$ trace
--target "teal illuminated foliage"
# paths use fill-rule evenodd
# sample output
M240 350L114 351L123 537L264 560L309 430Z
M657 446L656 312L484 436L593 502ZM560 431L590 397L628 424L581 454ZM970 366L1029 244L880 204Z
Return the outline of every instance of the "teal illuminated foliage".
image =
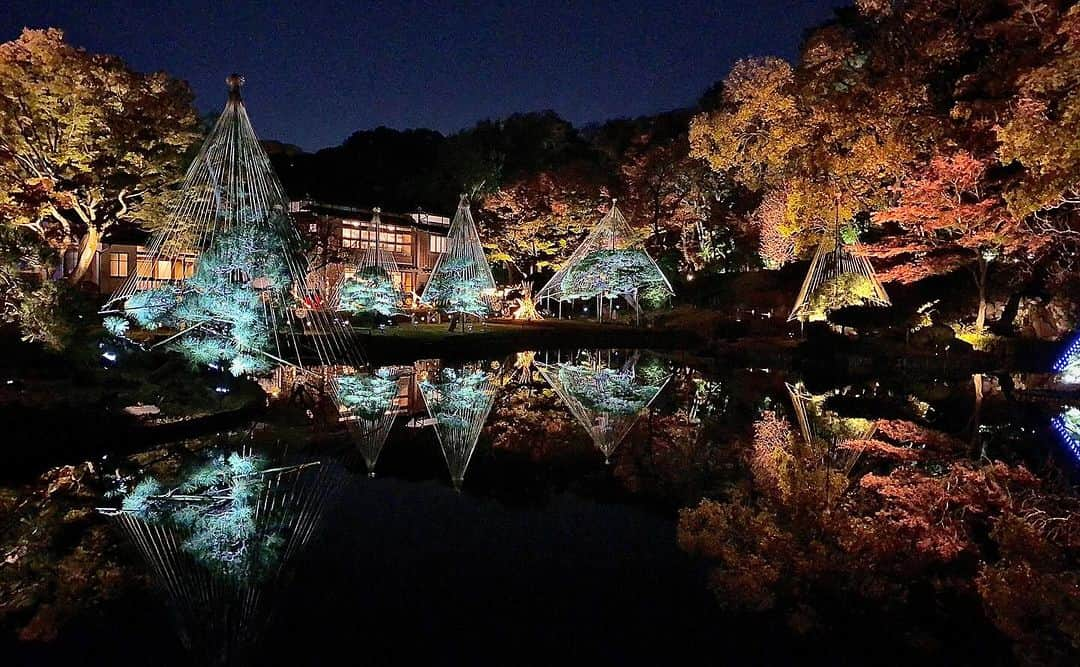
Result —
M289 223L285 215L277 215L264 224L238 225L216 235L210 249L200 255L195 274L181 283L172 283L133 294L125 302L125 314L142 327L150 330L166 327L185 332L171 347L196 364L226 363L235 376L266 373L274 367L272 361L264 353L270 352L272 332L266 318L272 302L278 306L292 304L290 269L281 240L286 232L278 227Z
M441 426L451 429L468 429L472 426L465 416L484 411L491 400L491 391L487 383L488 376L480 370L464 373L459 373L452 369L443 369L437 383L426 380L420 383L426 397L436 397L429 400L428 407L431 414Z
M490 286L484 278L484 273L476 260L466 256L452 259L448 257L439 265L439 270L431 279L425 289L424 296L425 301L434 304L450 313L463 313L483 317L490 313L489 297L484 293Z
M198 562L217 574L231 577L258 578L269 572L281 557L281 548L284 542L280 527L272 524L260 526L258 520L258 499L265 483L261 474L267 467L266 461L259 456L234 453L226 457L220 455L204 465L189 471L175 488L167 489L153 477L142 480L123 498L122 509L133 513L148 522L177 530L184 536L181 548Z
M663 275L645 252L638 250L623 250L604 249L591 252L571 267L566 272L561 281L561 291L565 298L589 298L601 295L615 296L627 294L633 295L646 288L653 287L663 292L665 296L670 293Z
M627 371L579 365L564 364L559 367L558 378L561 385L585 408L591 411L611 415L624 415L635 414L644 408L660 390L660 386L640 383L632 371Z
M361 269L342 286L340 294L340 306L341 310L357 313L372 312L387 316L400 312L400 305L403 300L403 295L388 272L380 266L368 266Z
M381 417L390 406L398 391L398 383L387 370L381 369L371 376L348 375L340 377L337 381L339 398L343 406L356 415L369 420Z
M108 316L103 319L103 326L108 333L117 337L124 337L130 327L130 323L126 318L115 316Z

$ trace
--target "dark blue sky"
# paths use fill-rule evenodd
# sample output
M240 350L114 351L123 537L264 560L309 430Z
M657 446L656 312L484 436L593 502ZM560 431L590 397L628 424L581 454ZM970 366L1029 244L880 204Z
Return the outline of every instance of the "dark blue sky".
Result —
M215 110L224 103L224 76L235 69L247 77L245 96L259 135L314 149L339 143L353 131L384 125L397 128L428 127L448 132L515 112L551 108L576 124L661 111L693 103L710 84L724 76L733 60L749 55L794 56L804 30L827 19L844 0L694 0L670 2L519 0L515 2L321 2L317 0L286 2L57 0L5 0L0 15L0 42L15 38L23 26L64 28L70 42L93 51L119 54L138 70L164 70L193 84L200 110Z

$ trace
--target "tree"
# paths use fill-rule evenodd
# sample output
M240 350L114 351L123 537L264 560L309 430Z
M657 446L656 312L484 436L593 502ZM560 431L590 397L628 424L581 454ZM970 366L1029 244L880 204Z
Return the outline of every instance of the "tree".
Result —
M26 30L18 39L0 45L0 216L10 225L25 227L56 247L80 241L80 256L70 280L77 283L85 276L103 236L119 226L146 223L152 202L180 175L186 153L198 136L199 121L187 85L162 73L142 74L132 71L118 57L90 54L66 43L60 30Z
M967 250L974 261L973 275L978 291L978 310L975 323L976 331L981 332L985 325L987 302L987 279L991 262L998 259L1010 259L1021 252L1030 258L1045 241L1024 231L1015 220L1009 216L1000 197L990 192L985 179L989 162L964 151L953 154L935 156L921 175L912 177L899 188L899 203L874 215L876 221L897 223L916 240L914 248L922 246L921 251L931 253L943 247L947 249L960 248Z

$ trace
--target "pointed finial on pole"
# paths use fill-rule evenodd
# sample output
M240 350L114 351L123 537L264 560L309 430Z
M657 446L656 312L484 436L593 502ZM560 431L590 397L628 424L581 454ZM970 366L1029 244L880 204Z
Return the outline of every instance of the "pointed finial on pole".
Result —
M459 201L459 207L464 206L468 207L469 203L469 197L467 193L461 193Z
M240 89L244 85L245 81L244 77L237 73L231 73L226 79L226 83L229 88L229 97L230 101L241 101Z

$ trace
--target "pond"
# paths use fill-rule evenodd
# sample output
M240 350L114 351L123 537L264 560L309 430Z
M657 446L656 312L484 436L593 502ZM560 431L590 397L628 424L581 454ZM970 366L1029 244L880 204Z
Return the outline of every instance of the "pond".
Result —
M780 369L724 367L662 351L550 349L472 360L423 359L380 367L374 385L350 388L358 405L348 438L306 431L269 416L249 433L127 459L106 476L111 489L80 501L88 509L119 564L108 595L76 604L50 641L17 643L16 664L77 659L81 664L324 663L337 659L396 664L428 659L461 664L541 664L588 659L633 663L708 655L710 662L771 663L803 659L895 663L921 659L953 663L1012 664L1031 643L1052 662L1070 650L1061 624L1075 611L1067 564L1017 548L1018 534L1051 550L1072 528L1077 457L1068 406L1040 389L1047 379L1027 375L972 376L811 377ZM1061 618L1030 617L1024 596L1056 587ZM285 412L304 412L303 402L284 385L272 388Z

